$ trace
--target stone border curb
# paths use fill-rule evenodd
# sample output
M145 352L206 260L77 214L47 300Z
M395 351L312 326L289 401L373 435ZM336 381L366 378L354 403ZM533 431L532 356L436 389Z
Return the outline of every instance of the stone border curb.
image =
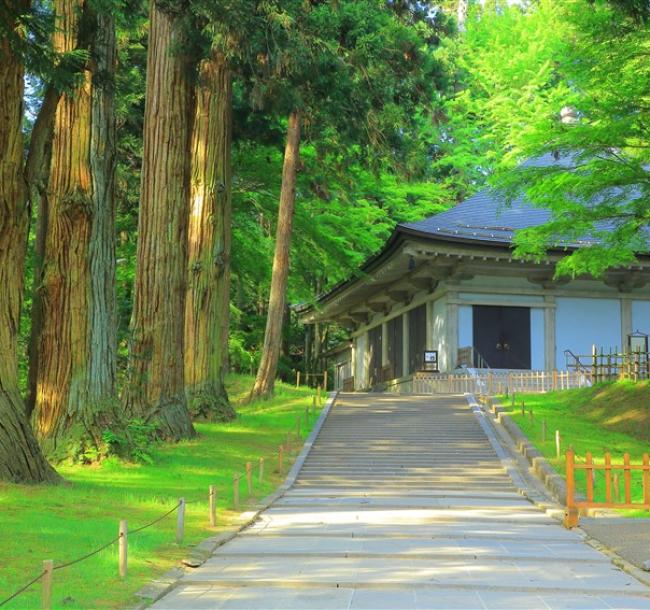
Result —
M235 538L238 534L256 521L260 513L267 509L287 492L293 485L317 438L338 395L338 391L330 392L320 415L283 483L278 487L276 491L264 498L249 511L243 512L239 517L240 525L230 530L204 540L189 550L188 560L182 560L190 565L192 570L201 565L220 547ZM188 570L181 565L173 568L135 592L134 596L144 600L131 607L131 610L144 610L160 599L177 586Z
M511 438L516 449L529 463L532 471L543 484L557 502L563 505L566 497L566 485L564 479L557 473L539 450L532 444L512 418L505 413L506 409L501 405L492 403L491 409L494 420L504 428ZM489 408L490 404L484 404L485 408Z
M554 470L546 459L532 444L511 417L506 414L503 406L494 403L494 398L487 401L477 399L482 405L485 413L492 415L492 423L500 424L502 429L510 438L517 451L525 458L530 465L533 473L544 485L545 489L563 506L566 495L566 485L564 479ZM585 543L609 558L612 564L630 575L645 585L650 587L650 575L622 557L608 546L590 535L583 528L578 527ZM526 494L532 502L549 514L548 507L531 495ZM603 511L592 511L597 514L603 514Z

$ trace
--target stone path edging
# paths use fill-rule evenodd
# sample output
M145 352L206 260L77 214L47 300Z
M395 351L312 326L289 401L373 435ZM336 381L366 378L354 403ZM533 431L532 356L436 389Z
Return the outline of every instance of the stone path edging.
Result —
M502 430L510 437L515 448L529 463L533 472L556 501L563 505L563 499L566 495L566 485L564 480L552 467L543 455L534 446L511 417L505 413L505 407L491 400L491 413L486 403L481 410L474 395L466 394L467 401L476 413L472 400L481 412L490 417L492 425L500 425ZM612 563L644 584L650 587L650 575L622 557L601 541L589 535L582 528L577 528L581 531L587 544L609 557ZM541 508L546 509L534 496L526 494L532 502ZM492 437L488 435L491 441Z
M232 540L242 531L255 522L259 515L284 495L293 485L300 471L312 448L314 443L338 395L338 391L329 392L328 398L310 434L304 443L302 448L286 478L276 491L262 499L255 505L253 510L244 512L240 515L241 523L231 530L206 539L188 551L188 556L193 565L192 570L201 565L221 546ZM134 596L145 600L131 607L131 610L144 610L171 591L189 570L181 565L173 568L135 592Z

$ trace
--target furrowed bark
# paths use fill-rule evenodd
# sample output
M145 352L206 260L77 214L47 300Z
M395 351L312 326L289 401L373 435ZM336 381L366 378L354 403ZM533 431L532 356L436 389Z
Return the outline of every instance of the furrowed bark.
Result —
M231 116L232 90L230 70L224 57L215 51L211 57L201 63L196 91L196 104L192 142L192 173L188 225L188 246L187 287L185 309L185 382L189 408L192 415L219 421L229 421L236 415L229 402L224 383L224 343L227 347L229 314L231 219Z
M278 217L270 294L262 356L250 398L268 397L273 394L282 339L282 331L289 267L289 257L295 201L296 179L299 160L300 138L300 112L294 109L289 116Z
M45 450L60 457L82 454L89 448L99 449L102 444L102 432L113 422L115 411L116 341L114 284L115 280L114 223L115 212L113 191L115 164L115 136L113 80L116 58L114 21L110 15L92 14L96 26L91 47L92 62L82 74L82 83L75 91L64 94L59 103L55 119L46 210L42 218L45 223L43 259L39 298L40 327L33 416L36 434ZM80 28L79 19L85 8L82 0L57 0L54 4L58 27L54 36L54 47L60 51L69 51L76 47Z
M186 401L184 383L184 315L187 255L187 203L189 198L191 121L193 112L190 62L181 53L186 46L181 21L186 4L181 2L175 14L167 2L163 7L153 0L150 5L150 29L148 53L144 132L144 147L138 232L137 261L129 357L129 377L126 398L127 412L148 422L155 422L161 436L173 440L194 436Z
M18 385L17 337L19 332L21 304L23 292L23 277L29 218L27 191L24 179L22 122L23 118L23 87L24 69L20 59L13 50L5 37L0 42L0 118L0 226L0 333L0 480L26 483L55 482L60 479L43 456L32 432ZM29 5L25 2L19 9L26 9Z

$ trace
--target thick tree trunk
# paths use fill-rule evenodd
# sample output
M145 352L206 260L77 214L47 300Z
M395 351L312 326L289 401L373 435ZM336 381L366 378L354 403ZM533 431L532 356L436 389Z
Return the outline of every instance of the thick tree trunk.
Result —
M95 15L97 21L92 46L92 71L84 71L82 84L73 92L62 97L56 113L47 201L42 219L46 222L40 297L40 329L33 416L36 433L45 449L62 457L72 451L76 453L100 445L102 432L112 421L114 410L116 369L114 208L115 133L113 84L110 80L115 71L115 27L112 17ZM84 8L82 0L57 0L54 5L58 25L54 38L55 49L69 52L77 46L79 20Z
M22 131L23 109L23 66L6 39L0 40L0 123L0 287L0 380L0 480L29 483L58 481L59 477L44 458L32 433L18 385L17 362L17 340L20 324L20 315L23 290L23 276L29 218L26 187L23 174L23 142Z
M227 346L229 315L231 225L231 115L232 96L231 73L224 57L215 51L212 57L202 62L199 70L192 143L192 174L188 224L188 267L185 312L185 382L189 408L192 415L219 421L229 421L236 415L229 402L223 379L224 344Z
M144 147L138 232L137 260L129 360L129 381L126 397L127 410L134 416L156 424L162 437L172 440L190 437L195 434L187 407L184 384L184 314L187 255L187 206L190 190L190 145L193 105L191 64L181 53L188 45L183 29L185 3L175 6L153 0L150 5L150 19L144 128Z
M300 111L294 110L289 117L283 169L281 192L277 226L275 250L272 271L272 277L265 335L262 355L251 397L267 397L273 394L282 337L282 327L289 268L289 258L295 200L296 177L299 160L300 136Z

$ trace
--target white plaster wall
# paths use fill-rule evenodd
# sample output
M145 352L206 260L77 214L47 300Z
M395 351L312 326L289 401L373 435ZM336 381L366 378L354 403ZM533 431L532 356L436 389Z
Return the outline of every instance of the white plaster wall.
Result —
M458 309L458 347L460 348L473 346L473 307L469 305L461 305Z
M633 300L632 303L632 331L634 332L638 330L643 333L650 334L650 301Z
M447 348L447 307L446 299L442 298L434 301L432 309L432 332L433 336L432 341L433 349L438 350L439 364L440 371L447 371L449 366L450 358Z
M541 308L530 308L530 315L531 350L531 368L534 370L543 370L545 367L545 350L544 327L544 310Z
M569 348L575 355L587 355L591 354L593 344L606 349L610 347L620 347L622 342L621 331L621 308L619 299L556 297L556 365L558 369L566 369L564 350Z
M355 361L354 366L355 370L354 374L355 378L355 389L359 390L366 387L367 371L367 333L364 333L355 339Z

